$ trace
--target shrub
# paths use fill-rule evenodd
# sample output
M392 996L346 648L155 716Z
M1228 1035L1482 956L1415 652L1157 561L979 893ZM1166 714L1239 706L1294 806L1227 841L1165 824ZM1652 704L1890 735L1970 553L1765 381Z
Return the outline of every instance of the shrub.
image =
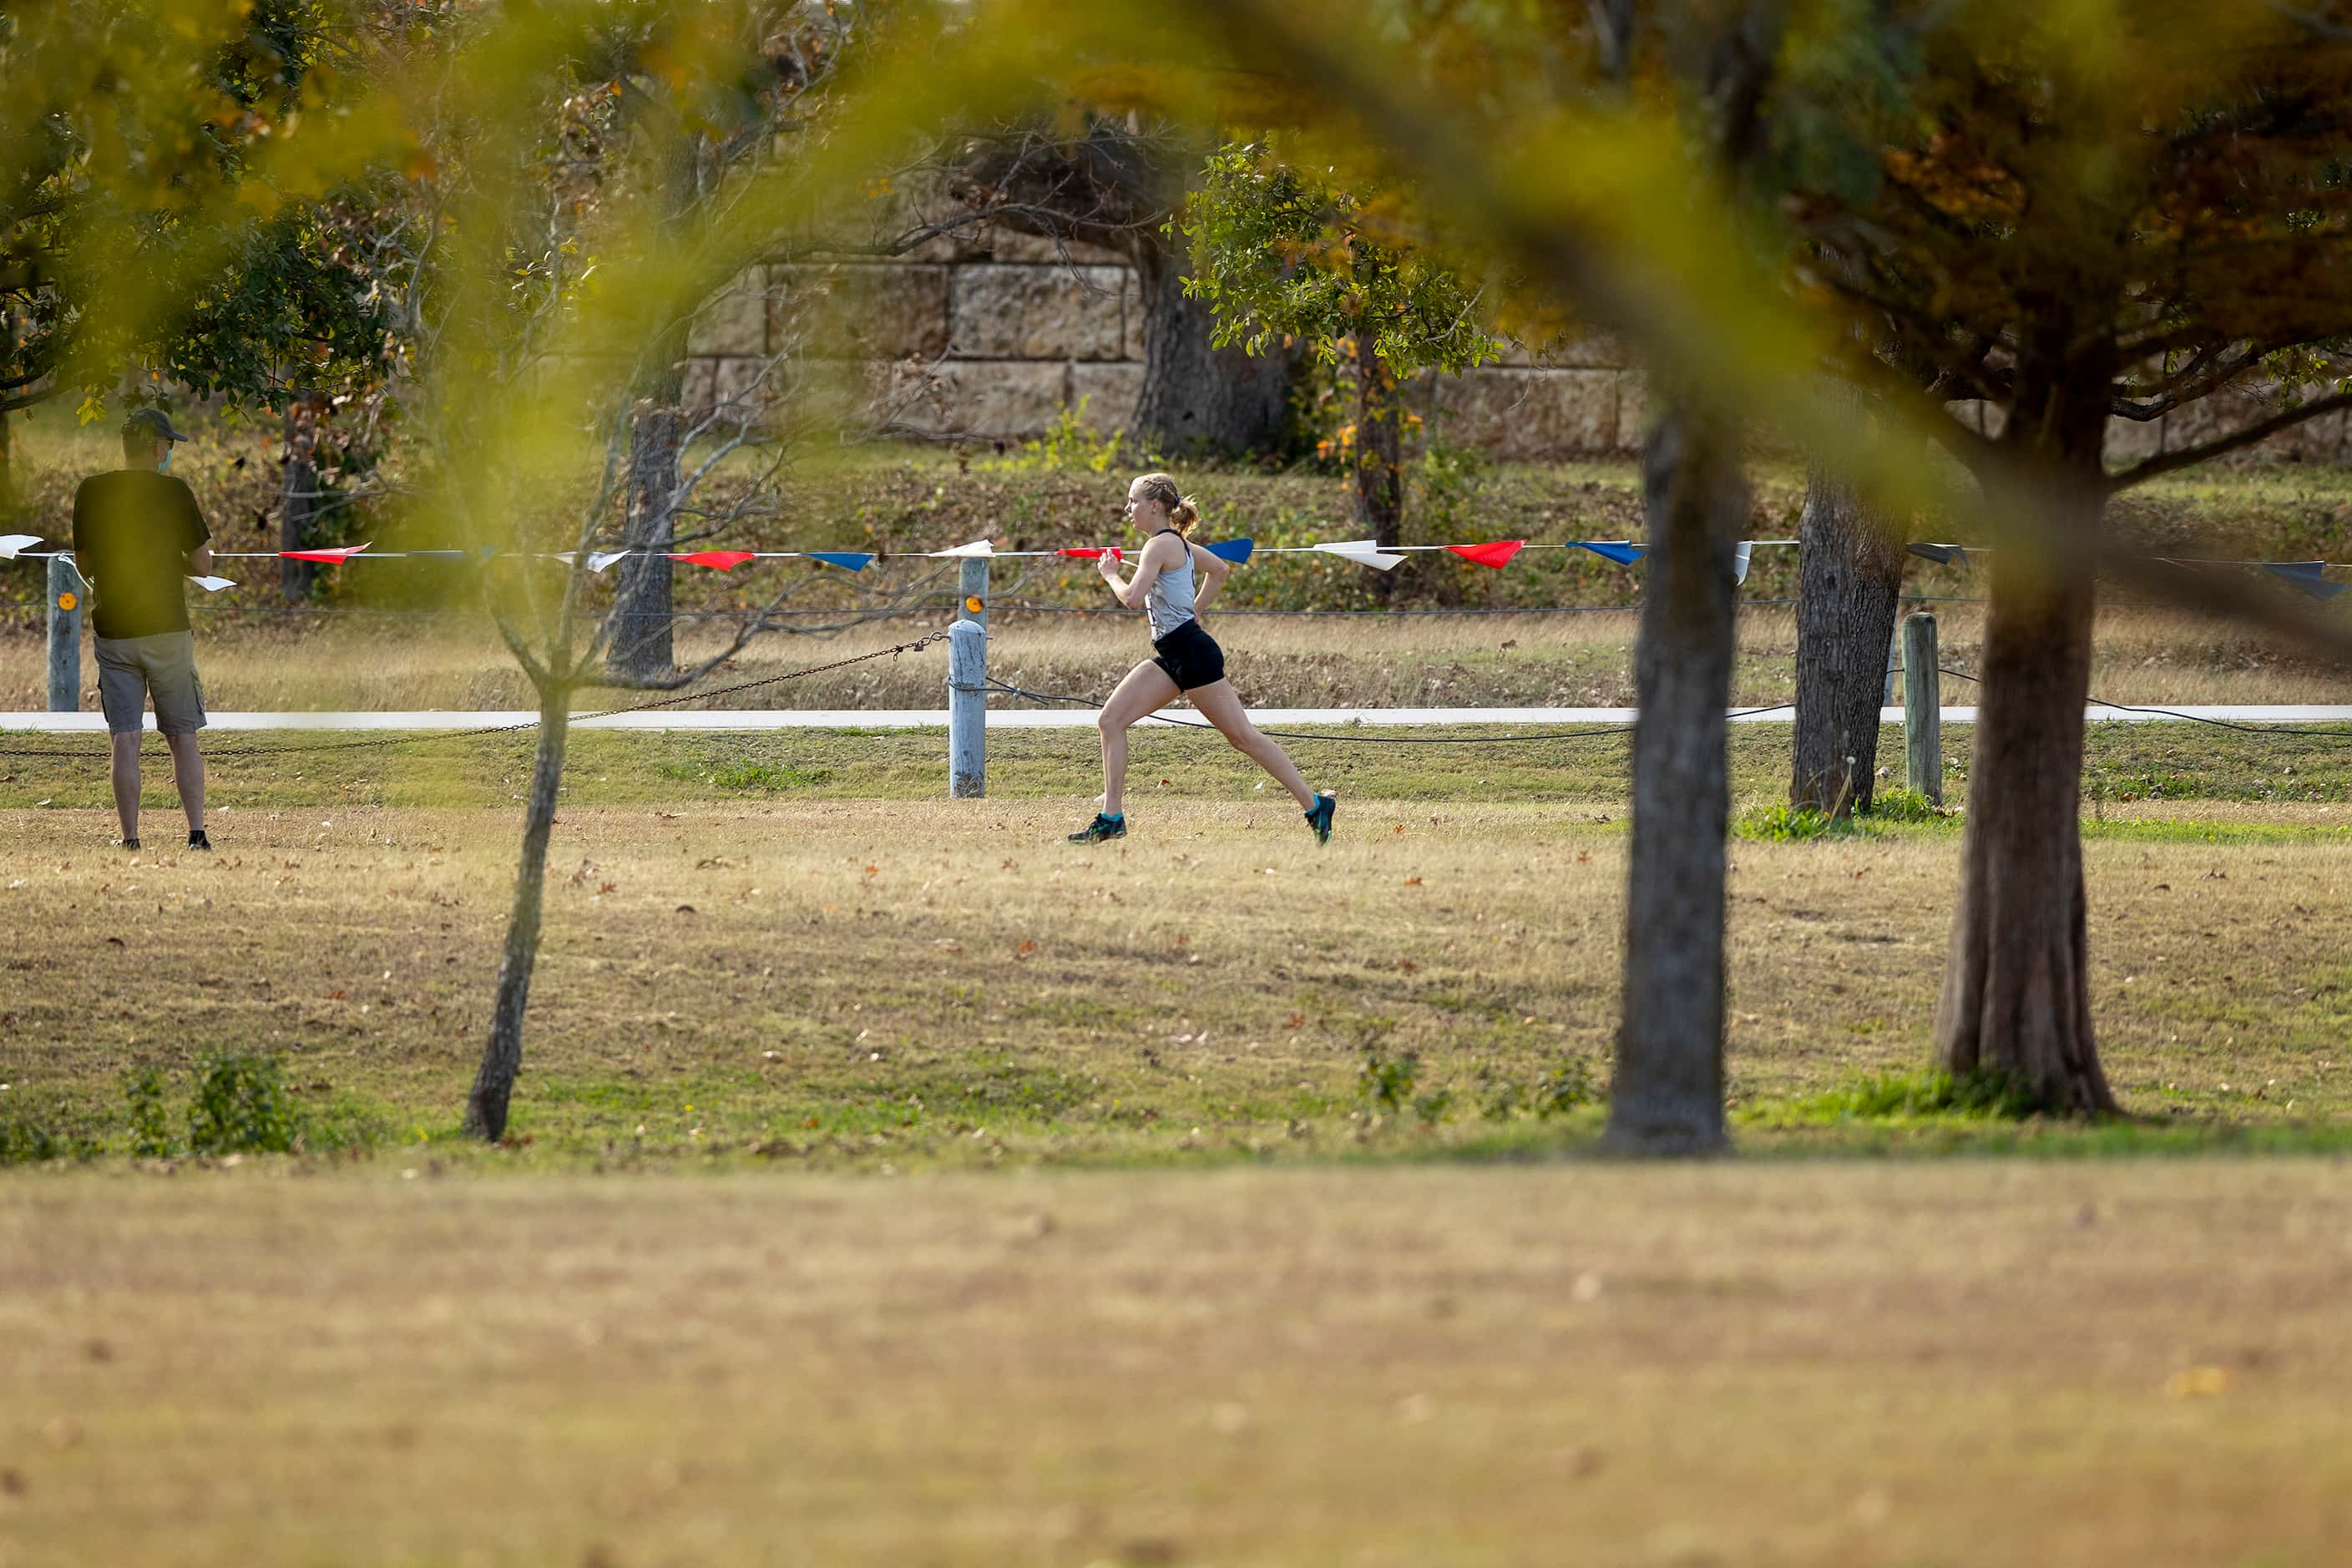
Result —
M189 1110L189 1148L196 1153L290 1152L302 1144L301 1117L286 1092L277 1058L252 1055L225 1055L210 1058L204 1064L195 1098Z
M163 1075L152 1066L125 1075L124 1086L131 1155L142 1158L168 1158L173 1152Z
M1811 807L1792 807L1783 801L1755 807L1741 815L1734 829L1738 837L1755 840L1780 842L1810 840L1827 837L1853 835L1861 830L1848 818L1833 818Z
M1864 810L1872 821L1889 823L1926 823L1948 821L1960 816L1958 811L1939 805L1919 792L1906 788L1878 793Z
M0 1121L0 1165L43 1163L65 1157L74 1152L66 1142L37 1123L13 1117Z
M1409 1050L1392 1058L1373 1046L1367 1046L1360 1076L1360 1093L1373 1108L1393 1116L1401 1112L1412 1097L1421 1068L1417 1054Z
M1564 1059L1541 1083L1534 1100L1537 1115L1547 1118L1564 1114L1580 1107L1597 1102L1601 1098L1587 1063L1582 1058L1571 1057Z

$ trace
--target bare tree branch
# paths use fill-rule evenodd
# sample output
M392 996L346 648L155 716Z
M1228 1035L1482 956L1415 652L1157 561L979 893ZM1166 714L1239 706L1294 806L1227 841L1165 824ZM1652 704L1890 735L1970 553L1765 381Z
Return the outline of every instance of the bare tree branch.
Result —
M2219 458L2317 417L2352 406L2352 394L2338 394L2282 412L2221 437L2178 451L2161 454L2110 476L2106 489L2112 494L2171 472Z

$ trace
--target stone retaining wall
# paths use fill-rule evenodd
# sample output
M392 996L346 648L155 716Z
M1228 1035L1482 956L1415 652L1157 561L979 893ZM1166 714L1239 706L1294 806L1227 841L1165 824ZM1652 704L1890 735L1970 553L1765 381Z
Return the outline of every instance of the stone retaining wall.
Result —
M1065 259L1048 241L1002 235L974 246L939 241L907 261L776 265L756 269L708 306L691 339L687 397L701 410L721 398L766 401L782 394L788 376L794 394L885 410L908 434L1010 440L1037 436L1068 408L1100 433L1125 426L1133 417L1142 382L1142 319L1132 272L1113 254L1075 247ZM1507 461L1627 456L1638 450L1647 405L1641 378L1606 340L1594 338L1533 358L1521 353L1460 376L1433 378L1419 398L1435 433ZM2113 420L2107 446L2114 464L2207 440L2266 411L2252 397L2231 394L2146 424ZM2266 442L2254 455L2295 462L2352 463L2352 419L2339 413ZM1955 405L1955 412L1982 427L2000 411Z

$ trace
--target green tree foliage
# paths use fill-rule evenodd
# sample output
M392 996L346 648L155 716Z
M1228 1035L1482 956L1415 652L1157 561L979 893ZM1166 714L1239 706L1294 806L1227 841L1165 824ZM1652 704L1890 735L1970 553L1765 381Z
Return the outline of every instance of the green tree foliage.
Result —
M163 389L268 404L297 384L344 395L384 381L388 322L369 256L353 243L346 205L291 204L251 180L254 149L297 134L305 115L330 113L346 83L342 68L358 20L340 6L306 0L161 5L64 0L37 16L0 15L0 71L10 84L0 116L0 467L6 463L5 415L75 391L92 419L128 377L134 399Z
M1279 342L1302 341L1323 363L1349 365L1358 388L1358 417L1350 432L1358 517L1381 542L1396 543L1403 510L1402 383L1423 369L1455 373L1499 357L1500 344L1485 327L1480 292L1415 241L1407 219L1407 191L1392 184L1341 180L1334 171L1305 171L1285 158L1277 138L1225 146L1207 160L1180 220L1194 260L1187 289L1209 301L1215 315L1214 342L1262 353Z

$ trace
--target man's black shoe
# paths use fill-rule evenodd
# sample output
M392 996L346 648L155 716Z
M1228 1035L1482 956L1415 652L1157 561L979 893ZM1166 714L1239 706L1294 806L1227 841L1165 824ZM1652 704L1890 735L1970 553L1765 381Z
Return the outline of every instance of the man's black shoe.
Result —
M140 839L134 837L118 839L112 842L114 847L134 851L140 850L142 847Z
M1079 844L1092 844L1116 838L1124 838L1127 830L1123 814L1116 816L1099 813L1086 828L1068 836L1069 842Z
M204 829L195 829L189 832L187 848L194 851L209 851L213 848Z

